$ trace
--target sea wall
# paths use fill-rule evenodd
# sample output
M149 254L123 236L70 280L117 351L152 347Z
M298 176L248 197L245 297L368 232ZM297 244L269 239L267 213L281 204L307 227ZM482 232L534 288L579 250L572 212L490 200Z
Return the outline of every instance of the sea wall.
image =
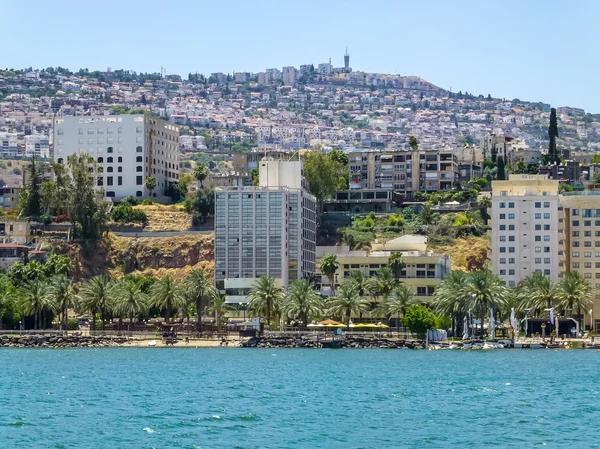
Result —
M26 335L20 336L0 336L0 347L29 347L27 348L40 347L51 348L56 347L60 348L101 347L119 346L127 340L120 338L101 337L97 336L60 336Z
M252 347L267 348L320 348L324 347L341 348L377 348L400 349L425 349L425 341L421 340L403 340L380 338L367 338L346 336L335 339L329 337L326 339L319 339L311 337L295 335L280 335L276 336L268 336L257 339L256 344L251 344Z

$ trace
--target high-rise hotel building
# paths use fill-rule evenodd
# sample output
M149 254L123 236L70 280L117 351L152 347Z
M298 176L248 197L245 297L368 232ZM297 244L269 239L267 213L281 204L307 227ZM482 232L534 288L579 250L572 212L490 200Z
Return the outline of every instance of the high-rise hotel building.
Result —
M537 271L541 272L556 282L559 277L559 253L558 249L559 237L558 197L559 181L548 179L547 175L510 174L508 180L492 181L491 236L491 248L492 270L503 279L508 286L515 286L524 278Z
M259 164L259 185L250 187L231 187L217 190L215 194L215 280L221 289L225 290L227 303L247 303L246 297L258 277L268 276L275 278L277 285L285 289L293 280L313 277L315 273L316 227L316 202L314 196L305 190L301 161L262 160Z
M139 197L147 196L151 193L155 197L164 195L169 186L179 180L179 128L169 122L149 116L124 114L107 116L62 116L54 118L54 161L64 164L68 156L75 154L88 154L98 162L100 175L97 180L97 188L103 188L107 197L123 198L131 195ZM145 181L150 175L157 180L156 188L150 193L144 186Z

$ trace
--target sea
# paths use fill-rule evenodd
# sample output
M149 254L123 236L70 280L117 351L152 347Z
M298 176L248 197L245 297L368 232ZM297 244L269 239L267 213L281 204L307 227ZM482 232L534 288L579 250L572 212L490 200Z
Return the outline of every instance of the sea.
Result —
M600 353L589 350L538 350L442 351L366 349L102 348L94 349L0 349L0 449L55 449L183 448L190 449L229 448L244 449L273 448L595 448L600 447Z

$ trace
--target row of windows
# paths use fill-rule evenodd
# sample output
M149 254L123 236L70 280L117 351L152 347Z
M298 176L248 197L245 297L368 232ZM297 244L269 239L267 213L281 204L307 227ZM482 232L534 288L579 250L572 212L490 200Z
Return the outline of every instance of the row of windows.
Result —
M592 235L592 231L584 231L584 234L582 234L586 237L591 237ZM575 237L579 237L580 235L580 231L572 231L572 236ZM595 231L595 234L593 234L597 237L600 237L600 231Z
M580 257L580 252L576 251L572 252L572 258L576 258ZM583 257L587 258L591 258L592 256L592 252L583 252L584 256ZM600 258L600 252L595 252L595 256L593 257Z
M592 247L592 242L590 241L585 241L583 246L586 247ZM580 247L580 242L578 241L573 241L572 243L572 247ZM594 244L595 247L600 247L600 241L596 241Z
M516 218L514 213L509 213L507 218L511 220ZM544 213L543 216L544 219L549 219L551 218L551 214L549 213ZM503 213L499 214L499 219L506 219L507 215L507 214ZM539 213L535 213L535 219L541 219L543 214Z
M507 270L503 269L499 270L499 275L503 276L507 275ZM550 276L551 270L549 269L543 269L543 271L544 275L549 276ZM510 276L514 276L515 274L515 270L513 269L509 269L508 271L508 275ZM510 281L509 284L510 286L514 286L514 281ZM542 270L540 269L536 269L535 272L542 272Z
M592 221L590 220L586 220L583 222L583 226L587 227L591 227L592 225ZM580 221L578 220L573 220L572 222L572 226L575 227L581 226L580 225ZM600 226L600 220L595 220L595 222L594 226Z
M592 267L592 262L585 262L584 264L584 268L589 269L593 268ZM572 262L572 268L580 268L580 262ZM595 262L595 268L599 269L600 267L600 262Z

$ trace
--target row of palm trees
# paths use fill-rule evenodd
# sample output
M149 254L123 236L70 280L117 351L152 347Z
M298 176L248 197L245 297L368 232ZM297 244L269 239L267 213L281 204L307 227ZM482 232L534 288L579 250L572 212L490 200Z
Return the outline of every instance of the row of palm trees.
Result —
M136 320L147 315L153 306L165 312L165 322L170 322L172 312L181 310L189 322L191 315L195 313L199 333L202 325L201 317L204 313L215 314L218 327L228 308L224 299L208 278L199 270L194 270L183 282L179 283L169 276L157 279L146 292L141 282L132 278L115 279L105 275L95 276L78 287L71 279L64 275L55 276L49 279L35 279L12 291L6 290L0 297L0 301L14 300L18 309L25 315L33 317L35 330L45 326L44 318L48 313L57 314L63 329L67 329L67 311L72 308L91 315L94 329L96 328L96 316L100 316L103 328L107 317L117 317L121 326L124 319L128 319L131 325Z
M249 294L248 312L252 315L265 317L267 324L271 325L271 318L276 315L285 317L299 324L299 327L304 328L313 320L328 316L339 318L349 327L352 316L361 316L371 314L378 317L383 316L390 318L396 316L404 315L407 308L415 302L414 294L409 287L401 283L394 277L391 268L384 267L379 269L374 278L367 278L358 270L352 272L350 277L346 279L340 284L336 294L325 298L320 295L313 283L308 280L302 280L292 281L286 293L277 287L273 278L265 277L258 279ZM369 296L379 302L379 306L374 310Z

